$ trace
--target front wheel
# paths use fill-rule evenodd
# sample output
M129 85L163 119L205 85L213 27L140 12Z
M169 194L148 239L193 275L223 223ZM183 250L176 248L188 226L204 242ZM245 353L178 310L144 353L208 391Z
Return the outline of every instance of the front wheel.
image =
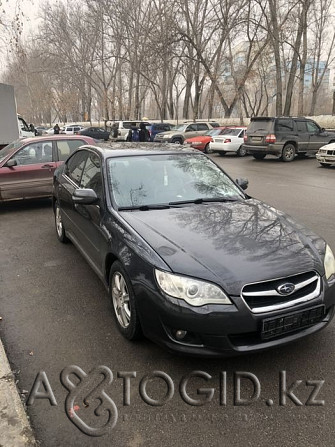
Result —
M281 157L282 161L287 162L289 162L293 160L295 156L295 146L292 144L286 144L283 149Z
M59 204L56 200L54 212L55 222L56 232L58 240L63 243L67 243L69 240L66 235L61 214L61 210L60 209Z
M172 139L172 143L182 145L183 143L184 142L180 139L178 138L173 140Z
M240 157L242 157L246 156L247 152L244 146L242 144L237 151L237 155Z
M325 168L326 168L330 167L330 165L326 163L320 162L320 165Z
M124 268L120 262L116 260L111 267L109 282L110 292L114 316L118 329L124 337L131 341L140 338L142 332L135 301L135 297L131 282Z

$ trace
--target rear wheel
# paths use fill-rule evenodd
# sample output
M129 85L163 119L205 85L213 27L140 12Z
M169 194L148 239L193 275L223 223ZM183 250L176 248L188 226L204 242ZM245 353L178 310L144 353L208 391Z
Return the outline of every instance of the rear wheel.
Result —
M265 158L266 156L266 154L260 153L255 153L253 154L252 154L255 159L257 160L261 160Z
M131 282L123 266L119 261L115 261L111 268L109 281L111 299L114 313L114 317L118 328L122 335L129 340L135 340L141 337L142 332L135 301L135 297Z
M67 243L69 240L66 235L64 226L59 205L59 204L56 200L54 213L55 221L56 232L58 240L63 243Z
M289 162L293 160L295 156L295 146L292 144L290 143L285 145L282 151L281 159L285 162Z
M242 145L241 145L238 150L237 153L237 154L239 157L243 157L246 156L247 152L244 146Z

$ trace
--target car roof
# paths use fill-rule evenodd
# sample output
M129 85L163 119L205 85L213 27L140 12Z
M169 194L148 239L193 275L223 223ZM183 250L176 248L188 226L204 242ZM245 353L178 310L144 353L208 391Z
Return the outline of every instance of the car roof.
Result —
M92 145L91 144L82 146L79 150L87 149L88 148L93 150L102 155L103 159L114 157L144 155L161 155L162 153L169 154L177 154L184 153L202 155L204 155L197 150L190 148L185 148L179 145L169 143L137 142L103 142Z
M31 143L36 142L47 141L51 139L54 140L67 140L72 139L74 140L79 139L88 138L92 140L90 137L82 135L74 135L54 134L48 134L50 135L36 136L32 137L22 138L22 143Z

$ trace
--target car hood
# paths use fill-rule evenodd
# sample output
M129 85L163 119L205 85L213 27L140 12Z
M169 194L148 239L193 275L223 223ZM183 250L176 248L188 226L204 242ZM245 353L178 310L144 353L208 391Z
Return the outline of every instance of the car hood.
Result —
M147 242L165 262L173 272L204 279L219 284L231 295L239 295L244 284L292 275L296 273L314 270L324 274L322 258L325 248L325 241L295 221L290 217L268 205L253 199L243 201L235 202L199 204L161 210L122 212L122 216Z

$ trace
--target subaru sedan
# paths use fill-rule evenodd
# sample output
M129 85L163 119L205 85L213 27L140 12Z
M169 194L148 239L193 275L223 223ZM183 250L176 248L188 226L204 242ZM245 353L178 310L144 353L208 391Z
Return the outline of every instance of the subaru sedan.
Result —
M55 173L53 203L57 238L62 242L72 241L103 282L108 290L115 322L122 335L132 341L143 335L171 350L186 354L208 356L228 356L259 351L292 342L325 328L334 316L335 292L335 260L331 249L324 240L282 212L246 194L247 179L234 181L207 156L196 150L152 143L138 143L112 144L79 147Z
M52 197L53 174L56 168L62 164L68 156L78 148L84 144L90 144L94 143L94 139L84 136L73 136L50 135L42 137L26 138L17 140L8 145L0 151L0 202L16 200Z

